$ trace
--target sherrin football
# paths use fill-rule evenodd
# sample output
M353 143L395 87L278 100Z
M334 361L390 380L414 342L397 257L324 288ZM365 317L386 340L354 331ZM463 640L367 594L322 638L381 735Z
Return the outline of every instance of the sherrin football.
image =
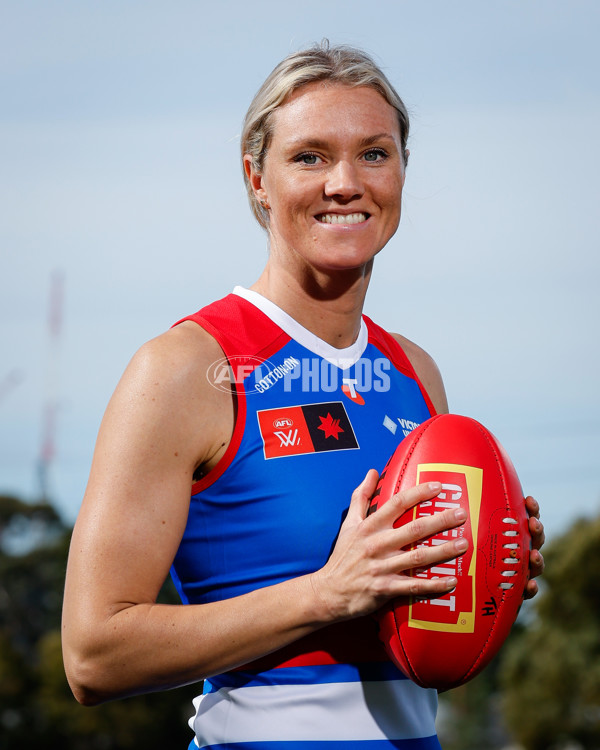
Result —
M454 590L436 598L398 598L378 612L380 637L390 657L406 675L421 686L445 690L467 682L487 665L503 644L517 616L529 574L530 539L527 513L520 483L510 459L497 440L486 428L472 418L444 413L428 419L405 438L387 463L369 507L370 514L400 491L424 482L437 481L442 483L442 490L437 497L405 512L395 523L396 528L421 516L461 507L467 511L467 520L463 526L420 541L418 545L437 545L463 535L469 542L468 551L462 556L427 569L411 571L411 575L425 577L456 576L458 583Z

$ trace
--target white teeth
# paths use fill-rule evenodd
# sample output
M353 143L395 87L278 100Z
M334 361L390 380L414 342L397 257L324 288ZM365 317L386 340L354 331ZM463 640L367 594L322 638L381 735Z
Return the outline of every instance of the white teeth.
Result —
M331 224L357 224L366 221L367 216L363 213L354 213L349 215L335 214L321 214L317 217L320 222Z

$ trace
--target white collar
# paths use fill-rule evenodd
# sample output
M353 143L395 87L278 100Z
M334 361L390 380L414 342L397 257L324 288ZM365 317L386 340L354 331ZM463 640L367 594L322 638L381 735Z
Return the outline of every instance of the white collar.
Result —
M340 369L346 369L356 363L365 351L368 341L368 333L366 325L362 317L359 334L355 342L348 347L340 349L334 347L320 338L304 327L283 310L261 294L237 285L232 292L245 299L263 312L287 334L311 352L321 357Z

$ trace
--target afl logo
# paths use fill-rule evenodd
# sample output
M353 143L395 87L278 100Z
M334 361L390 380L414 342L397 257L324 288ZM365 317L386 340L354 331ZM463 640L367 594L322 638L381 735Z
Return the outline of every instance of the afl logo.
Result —
M294 423L292 419L288 418L279 418L273 421L273 427L279 429L283 427L292 427Z
M247 385L247 381L252 374L257 372L259 377L263 377L263 374L273 372L274 366L270 361L253 355L248 356L242 355L234 355L228 358L224 357L212 363L206 374L208 382L214 387L224 392L231 393L235 386L244 387L246 394L263 392L255 385Z

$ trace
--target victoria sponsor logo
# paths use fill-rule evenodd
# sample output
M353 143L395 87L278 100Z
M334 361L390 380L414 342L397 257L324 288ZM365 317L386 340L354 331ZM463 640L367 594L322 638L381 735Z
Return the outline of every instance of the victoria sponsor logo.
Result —
M400 425L404 437L408 436L412 431L418 427L420 423L403 418L398 417L396 422L386 414L383 420L382 425L392 433L395 435L398 429L398 425Z

